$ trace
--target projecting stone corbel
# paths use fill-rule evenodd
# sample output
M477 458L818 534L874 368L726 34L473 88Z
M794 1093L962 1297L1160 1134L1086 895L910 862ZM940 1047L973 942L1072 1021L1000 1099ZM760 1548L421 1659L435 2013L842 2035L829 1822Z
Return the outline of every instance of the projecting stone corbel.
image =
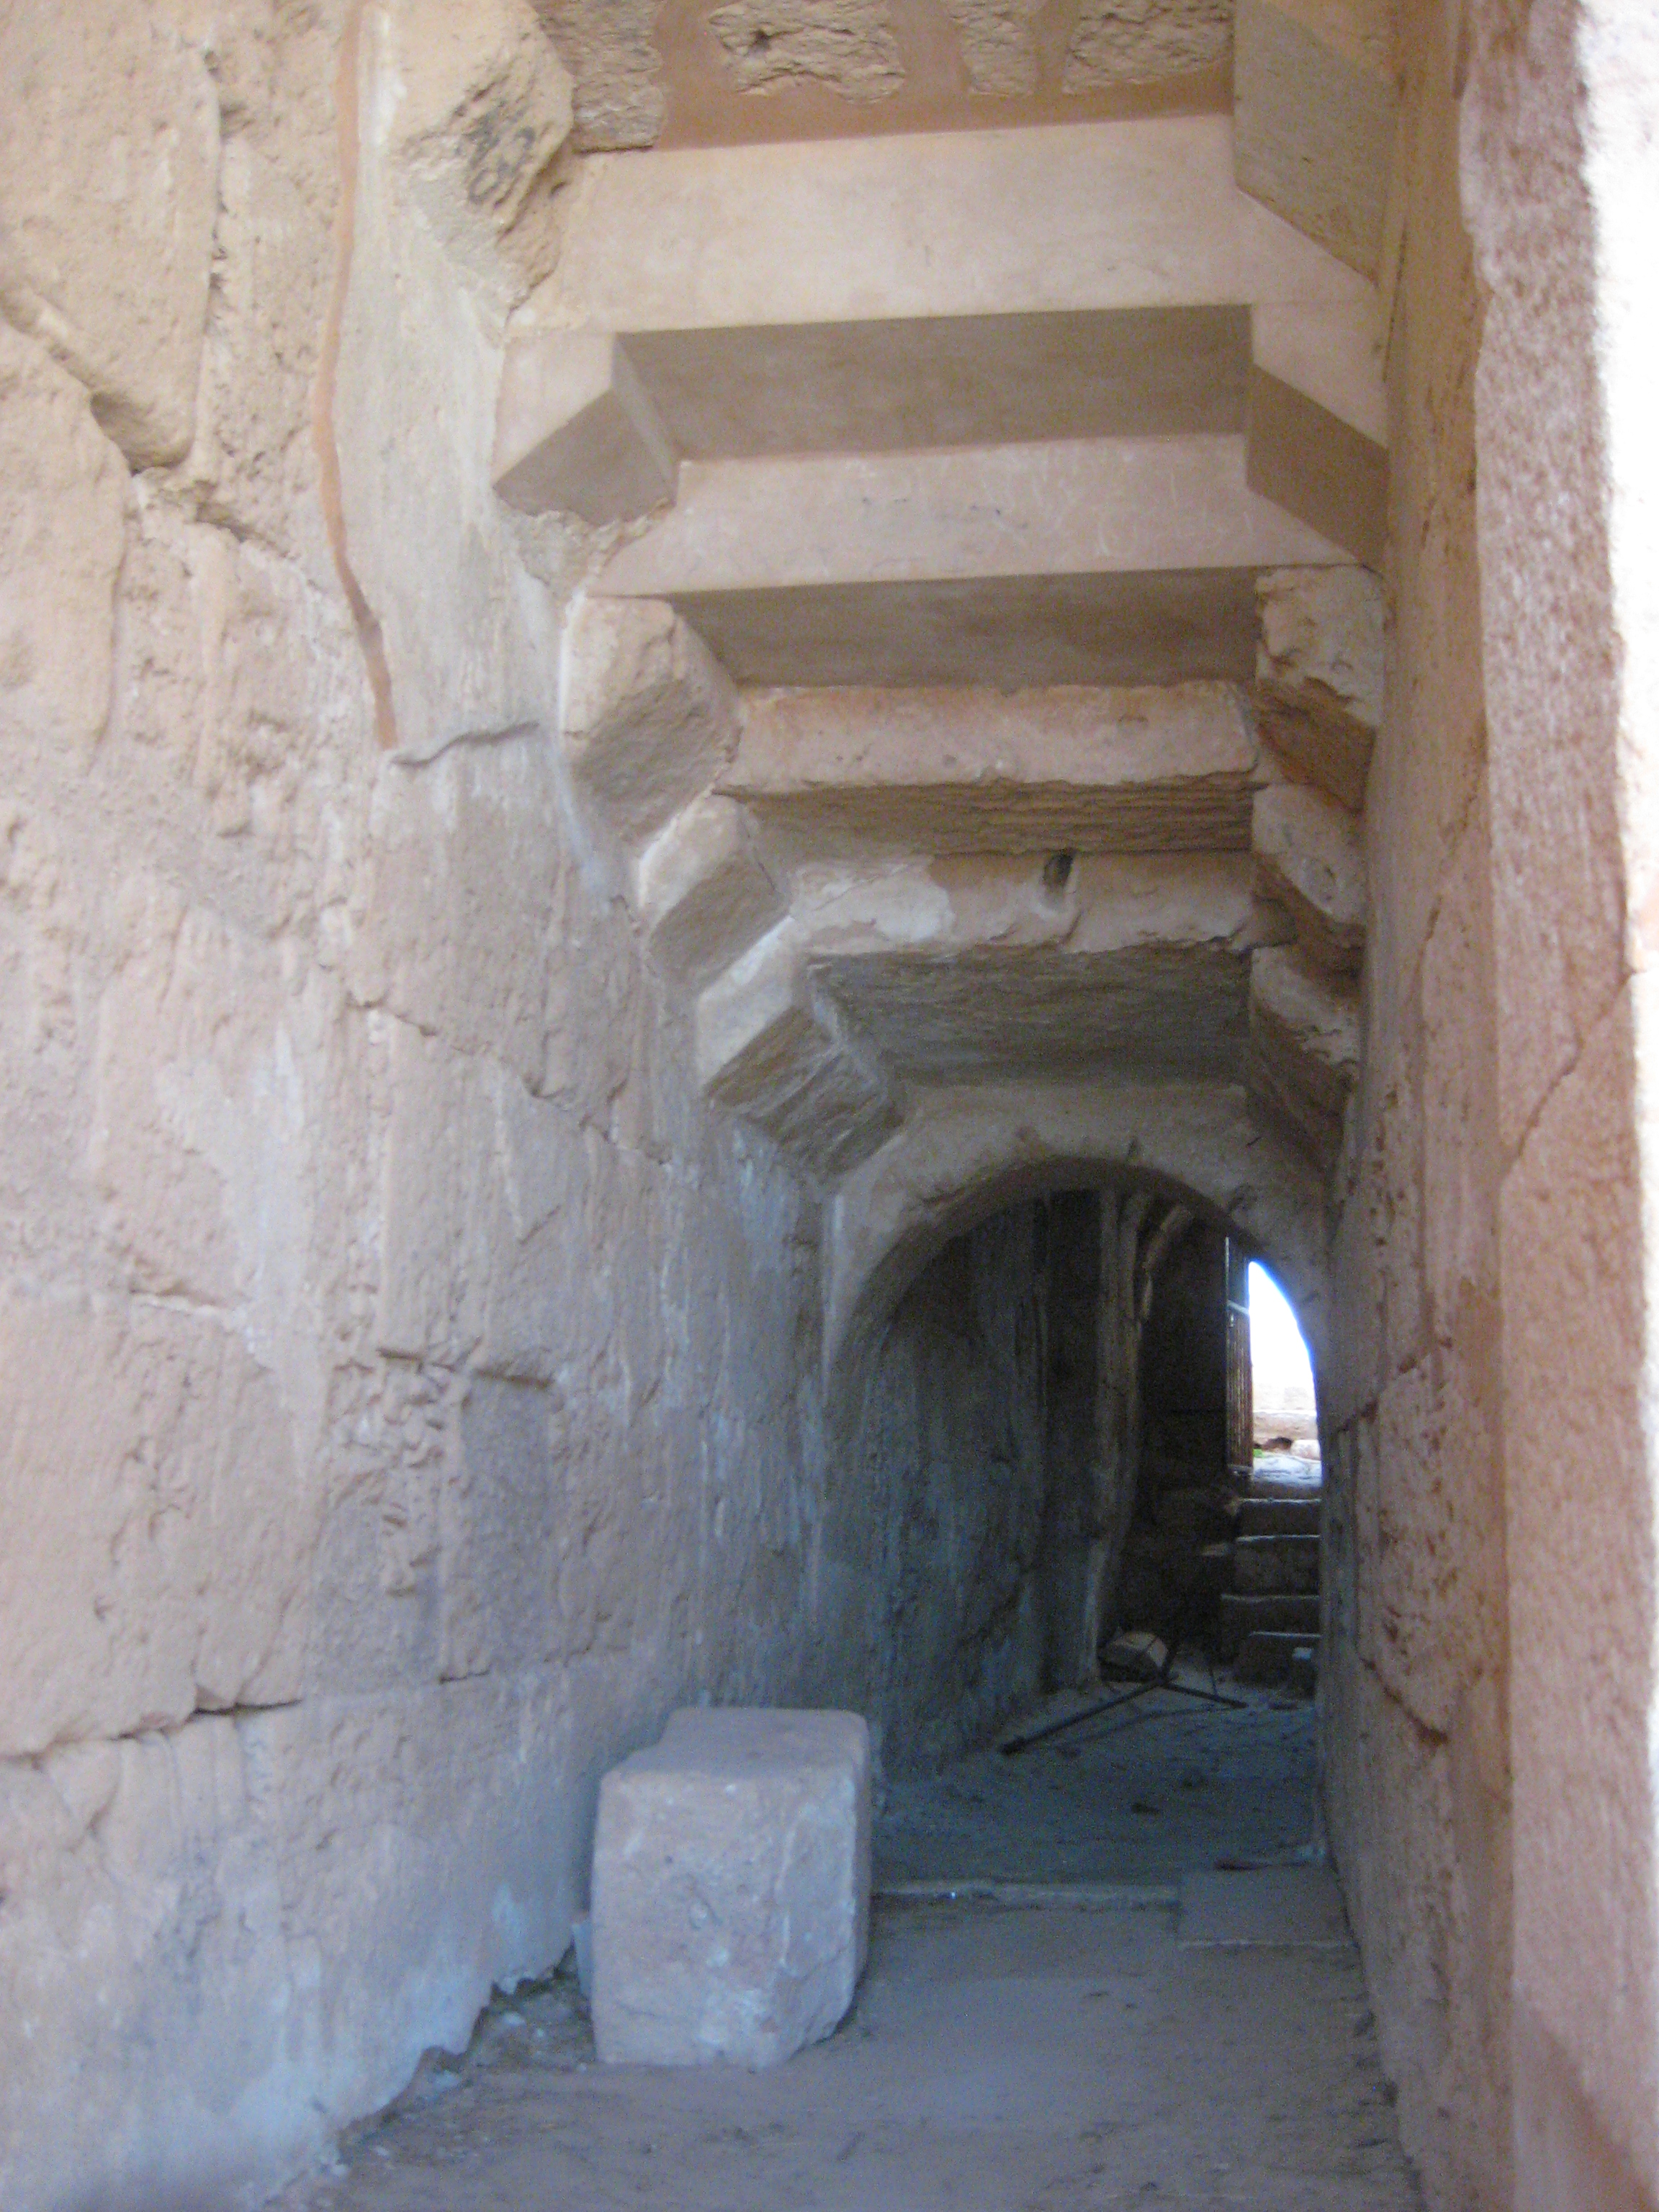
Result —
M1251 313L1252 358L1246 417L1248 484L1374 571L1381 568L1385 540L1389 473L1386 412L1374 303L1370 299L1334 306L1255 307Z
M674 499L679 458L619 338L605 331L553 331L524 334L509 344L498 400L492 481L498 497L519 512L534 515L556 510L574 514L595 526L636 519Z

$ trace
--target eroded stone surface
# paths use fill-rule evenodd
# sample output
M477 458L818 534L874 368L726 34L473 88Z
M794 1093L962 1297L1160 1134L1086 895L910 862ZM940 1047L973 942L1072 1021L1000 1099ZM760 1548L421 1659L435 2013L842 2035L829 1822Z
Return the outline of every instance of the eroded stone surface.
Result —
M693 987L710 978L780 917L782 903L777 884L756 850L744 811L730 800L710 793L677 816L641 854L635 868L635 896L652 955L681 982Z
M1364 937L1365 885L1364 854L1357 825L1346 810L1312 787L1279 782L1256 793L1253 817L1253 849L1265 893L1290 909L1303 949L1321 965L1336 973L1352 973L1359 967Z
M632 843L650 832L712 782L738 740L738 704L729 683L701 642L667 605L590 596L572 614L567 638L562 710L563 739L574 776L590 792L622 840Z
M708 22L719 43L731 81L739 91L765 93L802 79L827 86L851 101L866 102L890 97L904 82L904 72L889 0L842 0L831 12L809 0L728 0L708 13Z
M866 1722L849 1713L739 1710L677 1712L656 1747L635 1753L601 1783L593 1866L594 2028L601 2057L610 2063L701 2064L721 2058L753 2069L773 2065L831 2033L848 2008L867 1953L871 1856L870 1744Z
M15 6L0 23L0 307L15 324L43 341L87 388L99 421L136 467L179 460L191 443L208 300L220 150L218 103L207 55L172 9L131 10L111 0L82 10Z
M10 744L33 744L82 752L102 734L111 697L115 578L123 556L125 473L118 456L93 420L83 390L37 345L0 324L0 735Z
M846 690L757 692L744 698L740 744L720 780L775 834L806 850L907 847L930 852L1235 850L1245 845L1255 750L1239 695L1225 685L1197 684L1120 691Z
M574 78L574 145L580 153L650 146L661 131L665 102L659 57L653 33L662 0L538 0L538 9Z
M1233 0L1083 0L1067 52L1062 79L1063 91L1076 94L1101 85L1143 82L1212 67L1226 59L1231 49Z
M1361 568L1281 570L1257 580L1261 631L1256 665L1263 732L1292 763L1351 809L1364 807L1370 761L1383 704L1383 604L1378 581Z
M1037 85L1039 58L1034 31L1035 19L1041 14L1045 0L945 0L955 27L974 93L1006 97L1030 94Z

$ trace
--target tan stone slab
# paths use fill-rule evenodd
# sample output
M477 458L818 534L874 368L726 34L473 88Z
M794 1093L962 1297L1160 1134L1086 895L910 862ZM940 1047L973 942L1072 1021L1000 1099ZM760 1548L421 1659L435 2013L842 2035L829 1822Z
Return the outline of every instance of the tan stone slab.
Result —
M1248 870L1236 857L1196 856L1042 861L975 856L879 866L803 867L797 878L793 915L802 963L817 988L900 1078L942 1081L972 1076L1042 1073L1237 1078L1242 1073L1247 959L1252 918Z
M947 1081L1023 1075L1193 1081L1237 1079L1243 1069L1249 965L1237 956L1206 951L1154 948L1107 954L1070 955L1057 951L971 951L950 960L899 953L815 960L811 971L821 987L869 1038L900 1079Z
M866 582L672 592L672 602L738 684L758 686L1002 686L1012 690L1054 686L1155 685L1209 679L1247 681L1257 658L1255 577L1249 569L1211 568L1136 574L1015 575L890 583Z
M1357 973L1363 957L1365 930L1366 892L1364 849L1357 819L1339 803L1313 786L1280 782L1256 792L1253 819L1253 847L1263 892L1290 911L1304 951L1320 966L1334 973Z
M1334 564L1345 557L1334 543L1251 489L1246 480L1246 442L1241 436L1198 434L1180 437L1068 441L934 453L769 459L684 465L675 507L611 557L599 585L607 594L677 598L686 593L811 585L1168 572Z
M1181 1948L1274 1946L1346 1948L1352 1945L1340 1887L1334 1874L1323 1867L1285 1867L1235 1872L1198 1870L1182 1876L1176 1937Z
M1239 190L1233 177L1232 123L1224 116L1194 116L1032 129L961 131L827 143L597 155L568 188L561 264L532 301L527 321L623 331L1087 309L1356 300L1369 294L1365 281Z
M1385 448L1302 392L1257 368L1252 374L1248 415L1248 481L1251 487L1370 568L1380 572L1387 538L1388 457Z
M596 526L635 518L673 497L678 457L622 346L603 333L564 332L509 348L503 363L491 473L495 492L507 505L524 514L571 513Z
M811 1175L827 1178L845 1171L876 1149L896 1126L897 1115L884 1073L869 1049L845 1035L833 1012L815 1003L804 970L801 930L787 916L702 992L695 1012L697 1079L707 1097L763 1129Z
M1389 13L1374 0L1343 4L1321 0L1238 0L1234 55L1236 173L1241 185L1358 270L1374 276L1379 264L1397 112Z
M573 777L624 842L638 842L708 787L734 745L738 732L738 701L702 642L663 603L592 597L579 601L568 619L562 707L562 740Z
M605 1776L600 1788L592 1880L593 2022L600 2057L608 2063L696 2065L723 2059L756 2069L775 2064L833 2032L849 2006L867 1954L871 1873L870 1745L866 1723L853 1713L714 1708L675 1713L657 1747L635 1753Z
M1036 441L1241 431L1243 425L1250 345L1248 313L1240 307L1208 306L871 320L630 332L620 343L678 453L685 459L994 445Z
M654 960L681 983L696 987L718 972L781 916L782 899L777 885L756 849L743 809L731 799L710 793L698 799L670 822L640 854L634 874L635 906L646 929L647 946Z
M1218 683L1113 690L1073 687L1006 693L986 688L751 691L743 701L743 734L720 787L744 802L772 836L807 852L834 847L906 848L939 854L994 851L1238 850L1248 843L1256 747L1237 690Z
M1387 447L1389 438L1379 306L1374 296L1346 302L1257 306L1251 310L1251 351L1254 366L1282 384L1288 386L1376 444Z

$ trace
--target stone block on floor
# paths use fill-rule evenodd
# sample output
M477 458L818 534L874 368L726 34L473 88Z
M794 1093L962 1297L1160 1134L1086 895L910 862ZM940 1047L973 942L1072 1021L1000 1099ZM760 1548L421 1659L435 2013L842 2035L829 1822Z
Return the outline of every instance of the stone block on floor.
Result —
M677 1712L658 1745L635 1753L603 1778L592 1866L593 2024L600 2057L610 2063L699 2064L723 2058L754 2069L774 2064L832 2032L848 2008L866 1956L870 1892L870 1738L865 1720L848 1712L717 1708Z

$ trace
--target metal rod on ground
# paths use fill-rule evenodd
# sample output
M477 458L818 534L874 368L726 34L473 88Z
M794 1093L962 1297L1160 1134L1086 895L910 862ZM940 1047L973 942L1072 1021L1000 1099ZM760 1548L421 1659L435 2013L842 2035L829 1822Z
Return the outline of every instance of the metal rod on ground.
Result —
M1154 1681L1145 1681L1121 1694L1094 1702L1075 1712L1012 1740L1000 1747L1003 1756L1017 1755L1034 1745L1087 1720L1132 1701L1161 1685Z
M1166 1679L1157 1686L1185 1695L1237 1710L1247 1710L1248 1701L1223 1694L1212 1689L1209 1690Z

